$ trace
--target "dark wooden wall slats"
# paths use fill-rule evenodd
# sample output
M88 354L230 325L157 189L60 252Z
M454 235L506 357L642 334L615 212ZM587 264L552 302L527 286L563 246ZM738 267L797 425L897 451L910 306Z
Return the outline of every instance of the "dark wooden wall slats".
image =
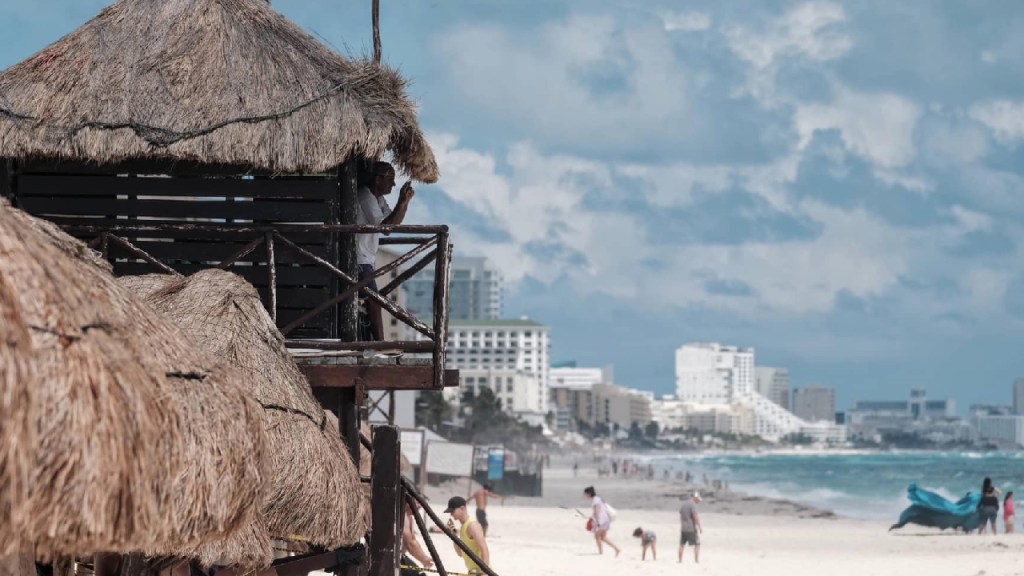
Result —
M39 161L17 163L14 174L1 173L3 183L17 177L18 187L12 191L17 205L31 213L63 225L88 225L114 231L139 248L184 275L217 265L256 238L252 235L228 234L198 230L179 230L130 234L116 232L117 227L132 224L221 223L290 224L333 223L338 222L339 184L337 173L305 176L249 173L237 168L184 163L132 162L110 167ZM340 287L331 272L310 263L282 245L276 245L277 324L284 327L310 309L338 294ZM268 299L266 249L262 245L228 269L254 285L264 300ZM319 257L337 261L338 234L290 233L287 238ZM338 336L338 315L329 309L288 336L294 338L333 338ZM116 275L134 275L158 272L154 268L111 242L108 252ZM83 240L92 240L94 233L78 235Z

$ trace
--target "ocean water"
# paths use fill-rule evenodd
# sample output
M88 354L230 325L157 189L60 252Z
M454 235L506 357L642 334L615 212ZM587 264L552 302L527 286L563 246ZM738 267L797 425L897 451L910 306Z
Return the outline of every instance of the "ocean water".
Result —
M979 491L984 477L989 476L1004 491L1017 490L1016 501L1024 500L1024 453L976 453L886 452L884 453L820 454L712 454L658 458L652 460L660 477L662 469L690 471L698 484L706 473L708 478L728 481L731 489L765 497L780 498L830 510L842 516L860 519L894 521L907 505L906 488L912 482L955 501L969 491Z

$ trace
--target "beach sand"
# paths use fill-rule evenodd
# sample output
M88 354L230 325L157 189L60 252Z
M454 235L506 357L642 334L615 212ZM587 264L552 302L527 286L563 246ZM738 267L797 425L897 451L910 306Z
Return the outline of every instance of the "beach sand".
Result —
M1024 535L976 536L917 529L888 534L885 526L852 520L759 516L741 516L711 513L703 515L702 557L700 565L693 565L692 549L687 549L683 565L677 564L678 518L674 511L639 511L620 508L609 537L624 550L618 559L607 548L604 556L597 556L593 539L584 530L584 521L568 511L505 505L489 507L492 564L500 576L586 575L590 576L707 574L716 576L754 574L769 576L974 576L1004 576L1024 574ZM640 542L629 534L639 525L657 532L659 560L640 562ZM464 571L464 565L447 542L438 541L444 564L453 570Z
M991 536L965 535L913 527L889 533L887 524L840 518L812 507L733 493L717 494L706 490L707 501L700 506L704 528L701 564L693 565L692 549L687 548L683 565L677 564L679 502L693 487L670 482L617 478L598 478L594 470L582 469L577 479L568 468L560 466L545 471L544 498L512 498L503 505L495 501L487 507L491 526L489 537L493 565L501 576L585 575L592 576L704 574L708 575L825 576L1001 576L1024 575L1024 534ZM598 556L592 536L584 530L585 519L575 513L589 514L581 489L592 484L619 513L608 537L624 550L618 559L607 547L604 556ZM659 561L640 562L640 541L630 535L638 525L657 532ZM450 495L466 496L466 483L450 483L427 490L438 511ZM464 571L464 565L448 541L434 535L445 565L454 571Z

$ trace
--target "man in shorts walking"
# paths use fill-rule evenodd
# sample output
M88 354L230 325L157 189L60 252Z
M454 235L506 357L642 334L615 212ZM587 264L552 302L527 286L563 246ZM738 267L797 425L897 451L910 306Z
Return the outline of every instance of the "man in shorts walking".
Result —
M680 516L681 528L680 543L678 551L678 562L681 563L683 559L683 554L685 545L689 544L694 547L694 555L695 563L699 563L700 540L699 535L702 534L702 528L697 510L697 505L702 500L699 492L695 492L692 496L683 503L680 509Z

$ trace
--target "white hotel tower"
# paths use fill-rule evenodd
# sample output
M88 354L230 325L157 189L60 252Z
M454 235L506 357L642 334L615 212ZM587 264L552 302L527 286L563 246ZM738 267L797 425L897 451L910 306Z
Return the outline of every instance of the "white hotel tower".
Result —
M681 401L698 405L720 405L747 406L753 410L755 417L755 433L765 438L776 439L788 434L800 432L807 424L787 410L757 392L755 382L755 350L722 345L715 343L690 343L682 346L676 352L677 398Z

